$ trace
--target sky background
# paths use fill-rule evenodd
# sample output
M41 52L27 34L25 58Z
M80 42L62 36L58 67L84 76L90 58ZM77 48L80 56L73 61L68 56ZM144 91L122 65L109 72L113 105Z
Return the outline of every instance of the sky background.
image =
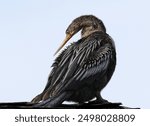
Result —
M102 96L112 102L122 102L124 106L133 107L150 108L150 42L150 4L149 0L123 0L125 1L117 0L95 0L91 1L85 0L77 0L73 1L67 0L57 0L53 1L47 0L0 0L0 102L25 101L29 101L43 90L47 81L47 79L51 69L51 65L53 62L55 57L53 55L65 37L65 30L74 18L87 14L92 14L103 20L104 23L107 29L107 33L114 39L116 45L117 55L117 66L114 74L111 80L107 86L102 92ZM79 33L71 39L70 42L77 41L80 37Z

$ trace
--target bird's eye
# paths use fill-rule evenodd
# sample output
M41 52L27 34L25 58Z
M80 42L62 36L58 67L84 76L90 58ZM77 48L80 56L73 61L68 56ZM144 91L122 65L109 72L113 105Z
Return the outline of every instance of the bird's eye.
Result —
M67 28L66 33L67 34L69 34L69 30Z

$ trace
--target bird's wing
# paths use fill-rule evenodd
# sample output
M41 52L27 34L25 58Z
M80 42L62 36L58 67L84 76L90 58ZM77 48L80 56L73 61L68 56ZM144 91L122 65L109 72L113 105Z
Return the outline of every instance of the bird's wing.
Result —
M61 76L61 80L57 82L59 82L60 83L55 83L50 87L52 90L52 94L55 95L61 93L66 90L73 90L77 89L81 86L82 86L80 82L86 79L91 76L93 76L97 74L99 74L99 77L103 76L103 75L107 70L111 57L112 59L114 49L112 45L112 41L109 37L109 39L106 39L105 37L101 39L93 38L86 40L80 44L78 48L76 47L73 51L72 53L77 53L72 55L70 55L69 61L65 62L64 67L66 67L65 72L60 72L60 74L56 76ZM63 64L59 64L60 66Z
M67 68L67 64L68 64L70 59L73 54L74 47L74 43L72 43L72 44L62 51L60 55L57 56L59 57L57 57L52 65L52 69L49 75L47 83L44 90L43 89L43 94L45 91L46 93L48 89L49 90L57 84L54 83L56 83L62 79L63 75L64 75Z
M70 59L73 54L74 47L73 45L75 44L72 44L66 48L55 60L52 66L53 67L49 76L48 79L47 83L43 91L32 100L32 102L36 103L42 100L45 100L49 98L52 94L53 90L55 90L55 86L57 86L58 82L59 84L61 79L62 81L63 76L65 73L67 69L68 64Z

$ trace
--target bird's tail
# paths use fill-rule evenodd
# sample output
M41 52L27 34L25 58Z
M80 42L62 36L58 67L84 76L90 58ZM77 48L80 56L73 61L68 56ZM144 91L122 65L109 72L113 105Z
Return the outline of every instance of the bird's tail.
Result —
M68 97L69 99L72 94L71 92L64 92L58 95L54 96L53 96L44 101L41 102L34 105L32 106L35 108L50 108L59 107L59 105L61 105L66 99L67 101Z

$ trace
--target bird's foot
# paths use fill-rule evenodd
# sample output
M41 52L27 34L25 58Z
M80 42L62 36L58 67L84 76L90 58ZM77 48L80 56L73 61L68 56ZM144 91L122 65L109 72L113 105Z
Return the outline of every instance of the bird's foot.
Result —
M102 99L97 99L93 101L89 101L88 104L109 104L111 102L106 101L108 100Z

